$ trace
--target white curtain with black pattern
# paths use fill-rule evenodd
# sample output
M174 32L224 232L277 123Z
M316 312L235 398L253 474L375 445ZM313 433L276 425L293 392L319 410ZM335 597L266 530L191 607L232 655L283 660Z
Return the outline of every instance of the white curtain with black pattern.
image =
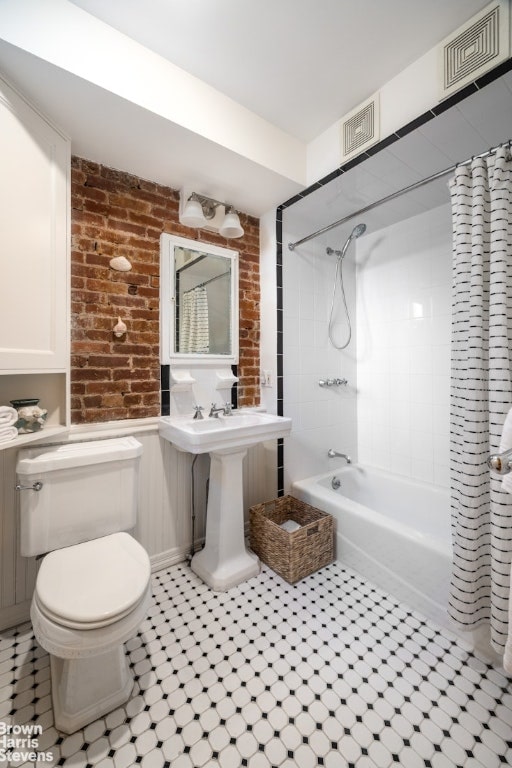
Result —
M188 353L205 354L209 353L209 317L207 289L201 285L187 291L182 295L181 308L181 316L179 349L180 353Z
M451 394L451 471L453 564L449 614L462 629L471 630L485 623L490 625L492 646L499 652L503 652L508 630L508 605L512 551L512 496L502 490L500 478L491 476L486 462L490 453L498 452L504 419L512 404L511 368L512 340L512 165L508 148L500 148L497 153L486 158L473 159L470 165L457 168L450 183L453 229L452 367Z

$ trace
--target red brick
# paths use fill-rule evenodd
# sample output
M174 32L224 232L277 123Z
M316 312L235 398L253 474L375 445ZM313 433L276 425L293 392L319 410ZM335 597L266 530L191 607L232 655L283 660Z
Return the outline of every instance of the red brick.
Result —
M240 254L240 358L238 368L241 405L254 405L259 403L259 221L242 213L241 220L246 234L234 244L213 233L183 227L178 220L179 193L166 187L74 156L72 160L72 232L73 236L72 341L72 422L79 423L126 418L142 418L159 414L159 238L163 231L188 237L193 240L236 248ZM108 263L114 255L126 255L133 268L128 274L111 271ZM128 326L128 333L119 340L111 332L119 314ZM129 285L138 287L135 294L128 293Z

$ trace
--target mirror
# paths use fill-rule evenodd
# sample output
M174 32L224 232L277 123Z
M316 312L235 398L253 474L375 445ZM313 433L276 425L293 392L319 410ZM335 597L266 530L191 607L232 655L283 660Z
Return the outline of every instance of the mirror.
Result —
M160 244L160 280L161 364L185 364L189 365L195 361L205 364L238 363L238 252L217 246L162 233Z

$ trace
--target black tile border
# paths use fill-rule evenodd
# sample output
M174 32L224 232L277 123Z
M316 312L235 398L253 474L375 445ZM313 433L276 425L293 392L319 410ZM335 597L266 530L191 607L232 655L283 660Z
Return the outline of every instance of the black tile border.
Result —
M277 385L277 415L284 415L283 374L283 333L282 329L283 309L283 211L300 201L345 173L418 128L501 77L512 69L512 56L490 71L433 107L357 156L281 204L276 211L276 258L277 312L277 353L276 357ZM277 474L278 478L278 496L284 495L284 439L279 439L278 446Z
M160 411L162 416L166 416L170 415L170 365L161 364L160 369Z
M341 175L395 142L410 132L459 103L469 96L498 79L503 75L512 70L512 56L492 70L425 112L407 124L346 163L286 201L279 206L278 211L282 211L306 197L313 192L329 183Z
M277 331L276 354L277 415L284 415L284 382L283 378L284 362L283 301L283 211L295 204L384 149L388 147L414 130L428 122L482 88L493 82L503 75L512 70L512 56L492 70L435 106L346 163L328 174L277 207L276 214L276 327ZM161 365L161 415L170 415L170 365ZM284 494L284 440L279 438L277 454L277 484L279 497ZM232 403L236 408L238 400L237 386L232 388Z

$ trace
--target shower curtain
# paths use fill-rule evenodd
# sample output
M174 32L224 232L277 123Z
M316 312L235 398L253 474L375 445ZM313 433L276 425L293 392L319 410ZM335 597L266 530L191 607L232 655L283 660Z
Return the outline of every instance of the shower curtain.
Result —
M207 289L203 286L198 286L187 291L182 296L182 309L180 329L180 352L189 353L197 353L204 354L209 352L209 322Z
M453 564L449 614L458 625L467 631L486 623L490 625L491 644L497 652L503 652L508 630L508 607L512 545L512 496L501 489L501 480L491 475L486 463L489 453L498 452L504 419L512 404L511 363L512 345L512 164L508 148L501 147L495 155L472 160L471 165L457 168L450 184L453 230L452 357L450 455L451 467Z

